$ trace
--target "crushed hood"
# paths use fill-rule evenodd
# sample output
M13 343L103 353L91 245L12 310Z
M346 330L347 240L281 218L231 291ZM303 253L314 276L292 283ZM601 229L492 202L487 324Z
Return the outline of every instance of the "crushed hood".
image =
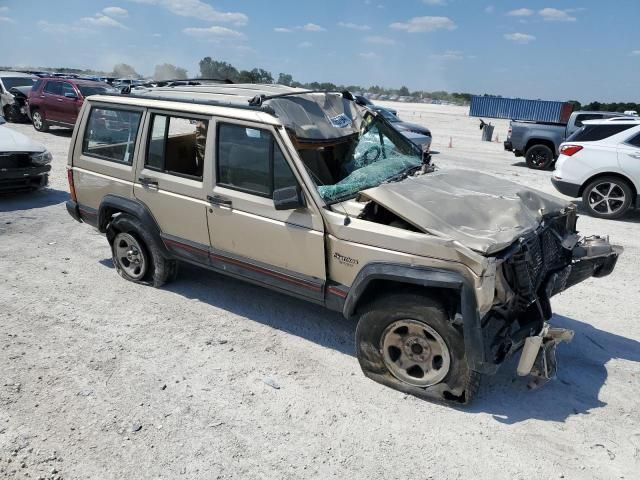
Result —
M45 150L44 146L33 142L30 138L25 135L11 129L5 126L0 126L0 154L4 153L23 152L41 152Z
M486 255L491 255L509 246L522 235L534 230L540 225L542 214L561 210L570 204L551 195L499 178L469 170L441 170L430 173L408 178L400 182L387 183L361 192L362 196L374 201L403 219L430 234L455 240L471 249Z

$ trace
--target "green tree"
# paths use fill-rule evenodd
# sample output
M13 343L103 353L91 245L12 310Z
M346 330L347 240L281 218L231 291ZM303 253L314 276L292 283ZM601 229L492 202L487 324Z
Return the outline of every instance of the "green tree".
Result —
M277 83L281 85L291 86L293 82L293 78L291 74L280 73L278 77L278 79Z
M233 81L237 81L239 76L238 70L232 65L226 62L218 61L214 60L210 57L205 57L199 62L200 74L202 78L208 78L227 79Z

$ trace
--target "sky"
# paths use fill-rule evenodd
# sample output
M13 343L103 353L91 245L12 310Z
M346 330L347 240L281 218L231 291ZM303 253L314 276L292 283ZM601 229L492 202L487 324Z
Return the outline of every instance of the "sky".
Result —
M169 63L186 68L191 76L199 75L198 61L206 56L231 63L239 69L263 68L274 73L290 73L298 82L329 81L337 84L376 85L395 88L405 85L411 90L487 93L514 97L559 100L640 102L640 0L527 0L323 0L317 1L287 0L0 0L0 64L84 68L110 71L116 63L129 63L144 75L151 75L156 64Z

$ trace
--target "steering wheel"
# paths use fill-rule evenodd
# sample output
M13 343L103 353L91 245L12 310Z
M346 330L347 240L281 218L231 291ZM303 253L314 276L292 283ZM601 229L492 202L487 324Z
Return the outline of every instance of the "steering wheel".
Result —
M365 151L362 158L362 162L364 165L368 165L376 161L380 156L382 152L381 147L374 145Z

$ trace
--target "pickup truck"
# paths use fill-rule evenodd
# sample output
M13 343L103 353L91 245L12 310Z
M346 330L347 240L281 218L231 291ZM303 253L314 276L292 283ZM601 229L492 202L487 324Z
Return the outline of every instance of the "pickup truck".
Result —
M504 146L505 150L513 152L517 158L525 155L527 167L534 169L542 170L550 168L558 157L558 148L562 142L582 126L584 121L624 116L621 112L615 112L583 111L572 112L567 124L521 121L512 120Z

